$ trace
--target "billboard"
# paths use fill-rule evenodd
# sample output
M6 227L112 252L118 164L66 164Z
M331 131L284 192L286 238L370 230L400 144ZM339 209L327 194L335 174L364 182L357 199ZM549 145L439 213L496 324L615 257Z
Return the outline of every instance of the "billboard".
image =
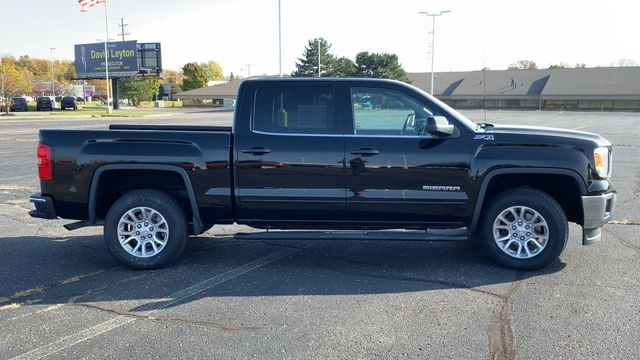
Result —
M107 43L109 70L110 77L128 77L137 75L139 71L138 62L138 52L137 41L123 41L121 42L111 42ZM79 78L100 78L105 76L105 58L104 43L92 43L75 45L75 67Z

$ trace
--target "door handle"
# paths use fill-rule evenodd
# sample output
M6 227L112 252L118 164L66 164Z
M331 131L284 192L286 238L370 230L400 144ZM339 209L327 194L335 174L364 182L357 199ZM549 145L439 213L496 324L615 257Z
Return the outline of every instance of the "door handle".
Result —
M271 150L261 147L251 147L253 148L249 149L242 150L242 153L256 155L263 155L271 152Z
M350 153L354 155L369 156L376 155L380 154L380 151L376 149L368 148L360 148L362 149L351 151Z

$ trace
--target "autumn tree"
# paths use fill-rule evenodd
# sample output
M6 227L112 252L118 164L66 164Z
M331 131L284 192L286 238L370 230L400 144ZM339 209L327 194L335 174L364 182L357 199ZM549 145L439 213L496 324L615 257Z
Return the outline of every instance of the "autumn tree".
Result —
M163 84L171 84L171 93L173 94L182 91L182 85L184 77L182 72L176 70L164 69L161 76Z
M194 62L183 65L182 72L184 77L182 87L183 90L186 91L199 88L206 86L208 80L208 76L200 65Z
M26 70L19 71L12 62L2 59L0 65L0 94L4 100L4 110L7 115L9 112L9 105L12 97L19 96L29 93L31 85L30 82L30 74Z
M537 65L534 61L530 60L520 60L516 62L509 65L508 70L534 70L538 69Z
M217 81L224 80L224 77L222 68L217 62L213 61L208 61L208 62L198 64L201 66L209 81Z

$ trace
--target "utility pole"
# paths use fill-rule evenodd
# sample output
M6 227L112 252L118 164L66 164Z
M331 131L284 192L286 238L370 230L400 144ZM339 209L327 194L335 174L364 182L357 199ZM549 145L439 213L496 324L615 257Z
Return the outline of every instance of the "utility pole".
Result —
M52 48L54 47L50 48L51 69L51 77L52 91L52 95L55 101L55 89L54 70L53 51L57 49L56 48Z
M248 77L251 77L251 68L252 64L246 64L245 66L247 67L248 75Z
M431 55L431 83L430 92L433 97L434 93L434 59L435 37L435 20L437 16L442 16L443 14L451 12L450 10L445 10L436 13L424 12L417 12L420 14L424 14L424 15L432 17L432 32Z
M126 35L130 35L130 33L125 31L125 29L128 25L129 24L125 24L123 18L121 18L121 22L119 25L120 29L121 27L121 32L116 35L121 36L122 36L122 40L123 42L125 41L125 37Z

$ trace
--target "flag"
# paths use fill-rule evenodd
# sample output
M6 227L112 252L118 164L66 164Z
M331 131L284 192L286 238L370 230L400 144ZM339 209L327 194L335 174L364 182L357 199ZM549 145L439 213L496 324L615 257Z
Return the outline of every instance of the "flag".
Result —
M95 5L106 2L106 0L78 0L78 2L81 7L81 12L87 12L89 8Z

